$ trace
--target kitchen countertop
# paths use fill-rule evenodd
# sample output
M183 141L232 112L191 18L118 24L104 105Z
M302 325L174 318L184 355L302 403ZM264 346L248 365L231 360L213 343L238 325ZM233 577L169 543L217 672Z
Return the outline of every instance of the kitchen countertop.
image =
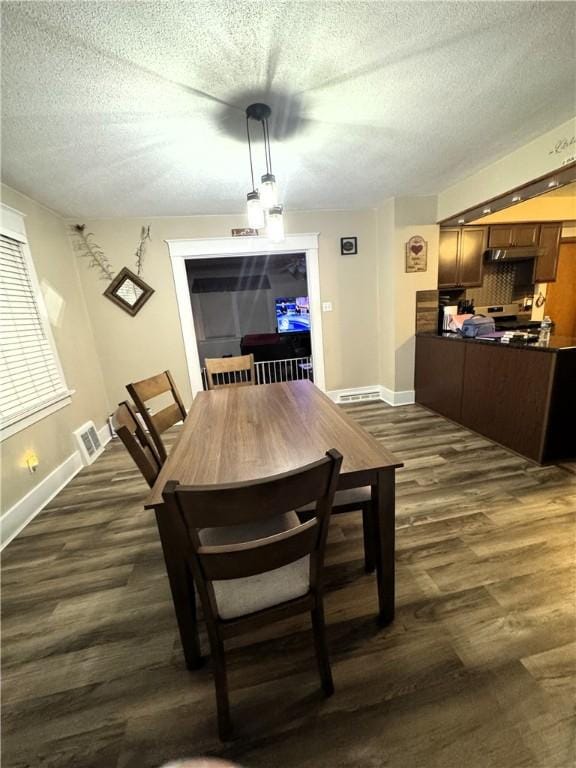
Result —
M551 335L547 341L540 341L533 343L527 343L518 341L514 341L504 344L497 340L479 337L473 338L464 338L458 334L449 332L439 333L421 331L416 333L417 336L434 336L439 338L443 338L458 342L478 344L484 344L499 347L509 347L520 348L529 350L553 353L568 349L576 349L576 338L556 335Z

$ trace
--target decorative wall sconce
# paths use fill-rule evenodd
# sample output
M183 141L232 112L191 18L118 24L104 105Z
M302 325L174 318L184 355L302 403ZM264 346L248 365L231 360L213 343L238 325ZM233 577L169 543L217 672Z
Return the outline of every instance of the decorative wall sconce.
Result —
M139 277L125 266L112 281L104 293L104 295L129 314L133 316L137 314L142 307L154 293L153 289Z

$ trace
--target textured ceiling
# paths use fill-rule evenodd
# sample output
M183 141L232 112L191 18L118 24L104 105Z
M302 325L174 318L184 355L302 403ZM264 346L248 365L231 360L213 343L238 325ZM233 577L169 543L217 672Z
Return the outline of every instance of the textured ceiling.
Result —
M363 2L333 0L308 2L174 1L149 2L2 2L3 175L9 184L65 214L82 216L179 215L241 211L249 185L248 161L244 138L244 107L253 100L267 100L274 108L272 156L285 205L290 209L359 208L374 205L390 195L432 194L575 115L575 4L571 2Z

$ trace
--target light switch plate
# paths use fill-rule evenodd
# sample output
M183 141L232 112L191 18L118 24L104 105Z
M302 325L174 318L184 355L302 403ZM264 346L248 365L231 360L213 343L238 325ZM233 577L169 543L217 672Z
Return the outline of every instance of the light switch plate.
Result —
M332 302L323 302L322 305L322 311L325 312L331 312L333 308L332 306Z

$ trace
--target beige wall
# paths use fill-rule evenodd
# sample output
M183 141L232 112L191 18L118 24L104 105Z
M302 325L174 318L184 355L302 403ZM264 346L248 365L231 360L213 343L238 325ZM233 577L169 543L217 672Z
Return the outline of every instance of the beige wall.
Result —
M59 316L54 318L52 324L55 339L68 387L75 390L71 404L3 441L1 445L2 511L6 511L30 491L77 449L71 433L88 420L93 420L98 428L104 425L109 410L91 328L79 278L76 260L72 253L63 220L47 209L9 188L2 186L2 202L26 215L25 224L31 252L43 294L54 292L64 301ZM23 455L31 449L38 455L40 463L37 472L32 475L23 464Z
M576 145L572 144L563 149L562 141L573 141L576 131L576 118L573 118L492 164L482 169L438 194L438 220L442 220L504 193L512 189L553 171L576 157Z
M435 289L437 285L439 227L435 224L436 208L436 198L432 196L389 199L378 210L380 256L378 281L380 292L380 384L396 393L412 391L414 386L415 324L415 308L416 291ZM423 237L428 243L427 271L418 273L406 273L405 268L406 242L415 235Z
M379 250L377 278L378 290L379 364L379 376L378 383L390 390L394 390L395 364L395 327L396 298L395 283L396 278L395 261L395 202L393 197L382 203L377 210L378 238L378 246Z
M171 369L186 402L190 402L191 396L170 260L165 239L229 236L231 228L245 226L245 216L239 215L136 219L118 219L82 221L111 260L116 271L125 266L134 269L134 254L142 224L151 224L152 239L146 254L143 277L156 292L139 314L132 318L101 295L107 284L84 262L78 265L110 401L113 405L126 397L125 384L167 368ZM322 315L325 354L326 387L330 390L378 384L377 284L375 278L378 257L375 211L289 212L286 217L286 231L290 234L320 232L319 248L321 300L333 302L333 311ZM340 256L340 240L341 236L357 236L359 252L356 256Z

